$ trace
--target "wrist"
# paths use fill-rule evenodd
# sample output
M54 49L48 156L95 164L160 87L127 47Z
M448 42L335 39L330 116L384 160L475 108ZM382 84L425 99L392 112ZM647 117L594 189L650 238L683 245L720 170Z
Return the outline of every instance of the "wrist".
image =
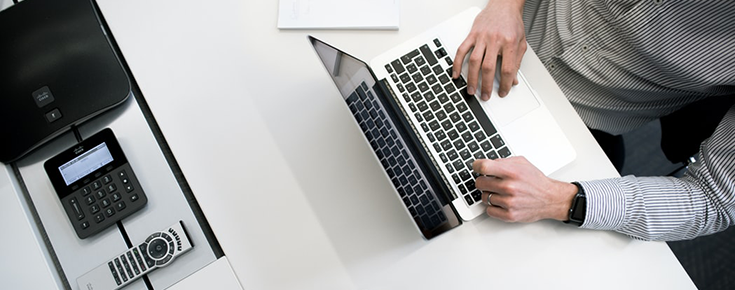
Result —
M525 5L525 0L489 0L486 6L486 10L493 6L493 9L497 9L498 6L501 5L511 9L518 12L522 14L524 5Z
M560 182L560 183L556 190L557 201L555 204L557 205L554 210L552 214L552 218L559 221L567 221L569 216L569 211L572 206L573 202L578 190L577 186L571 183L565 182Z

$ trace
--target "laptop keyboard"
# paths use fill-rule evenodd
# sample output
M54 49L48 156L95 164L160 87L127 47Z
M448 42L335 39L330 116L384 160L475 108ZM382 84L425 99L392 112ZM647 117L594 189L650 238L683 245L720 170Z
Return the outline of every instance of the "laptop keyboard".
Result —
M405 144L386 114L384 109L366 83L362 82L360 86L346 99L347 103L362 130L398 192L400 196L413 218L424 230L431 230L445 223L447 219L438 200L429 187L424 176L420 173Z
M451 178L449 182L454 182L456 189L469 207L481 200L481 192L475 188L472 164L475 159L492 159L509 157L511 153L504 141L483 111L475 97L465 94L466 82L461 76L457 79L451 79L452 61L438 39L433 39L434 48L430 48L430 44L425 44L388 64L385 67L408 107L407 111L414 116L428 141L426 145L432 147Z

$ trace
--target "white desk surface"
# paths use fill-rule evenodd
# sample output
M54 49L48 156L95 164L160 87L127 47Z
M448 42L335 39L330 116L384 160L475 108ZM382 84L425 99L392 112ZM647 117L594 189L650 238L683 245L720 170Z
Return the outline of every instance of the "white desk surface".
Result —
M691 289L695 287L665 243L636 241L616 233L581 230L558 222L546 221L529 224L511 224L481 217L430 241L423 240L415 229L366 142L306 39L309 32L365 60L472 5L483 6L483 1L402 1L400 31L279 31L276 27L278 1L225 0L208 3L190 1L98 0L100 6L143 93L244 289L420 289L488 287L499 289ZM552 175L560 180L579 180L617 176L615 171L532 52L527 53L521 69L549 106L578 153L576 161Z

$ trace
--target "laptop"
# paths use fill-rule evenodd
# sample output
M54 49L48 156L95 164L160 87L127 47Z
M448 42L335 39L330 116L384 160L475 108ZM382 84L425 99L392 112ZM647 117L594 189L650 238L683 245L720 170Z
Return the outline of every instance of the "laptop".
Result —
M451 79L451 69L455 52L468 33L479 8L470 8L435 27L375 57L369 64L310 35L310 41L389 178L406 210L425 239L430 239L486 212L486 205L481 202L481 192L475 188L472 164L474 160L524 156L544 173L549 174L574 160L575 151L542 101L524 77L522 72L518 72L519 83L502 99L497 94L497 78L491 99L486 102L466 93L465 78ZM467 76L465 63L463 75Z

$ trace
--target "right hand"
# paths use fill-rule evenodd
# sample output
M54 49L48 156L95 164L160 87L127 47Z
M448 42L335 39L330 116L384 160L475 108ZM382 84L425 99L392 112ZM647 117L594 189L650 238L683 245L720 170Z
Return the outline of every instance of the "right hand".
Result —
M523 56L527 48L522 13L525 0L490 0L491 2L477 15L470 33L458 49L453 67L453 78L458 78L461 72L463 60L469 53L468 80L467 92L471 95L475 94L481 71L482 77L481 99L488 101L492 92L494 79L498 57L502 57L499 92L500 97L506 96L512 85L518 84L517 73Z
M492 205L487 207L487 215L507 222L531 222L543 219L555 219L561 221L566 220L574 197L578 189L573 184L556 180L548 177L522 156L511 157L492 160L488 159L479 159L474 161L473 166L474 171L480 175L476 180L476 188L482 192L482 201L486 205L489 197Z

